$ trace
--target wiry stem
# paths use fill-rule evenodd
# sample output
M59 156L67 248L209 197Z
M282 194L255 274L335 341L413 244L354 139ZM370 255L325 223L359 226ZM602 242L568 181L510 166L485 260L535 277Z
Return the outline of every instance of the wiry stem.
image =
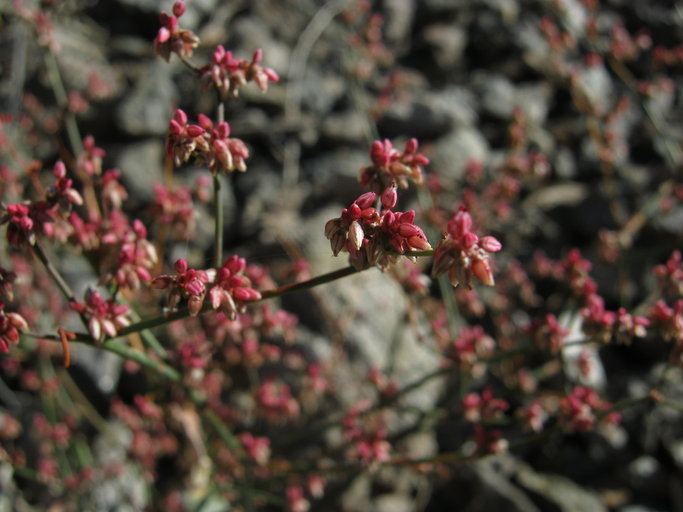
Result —
M46 269L65 297L70 302L75 302L76 300L71 289L59 272L49 259L38 242L37 241L31 246L34 253L38 258Z
M215 230L214 229L215 251L214 265L217 269L222 265L223 259L222 255L223 247L223 202L221 190L221 177L219 173L213 174L214 204ZM218 124L224 122L225 116L225 103L220 99L217 110L217 118Z

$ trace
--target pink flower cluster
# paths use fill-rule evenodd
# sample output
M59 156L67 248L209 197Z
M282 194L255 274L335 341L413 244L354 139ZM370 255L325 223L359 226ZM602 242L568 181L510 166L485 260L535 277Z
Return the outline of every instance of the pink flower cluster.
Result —
M129 308L125 305L116 303L113 299L104 299L100 293L90 288L86 293L84 302L72 302L70 305L72 309L82 315L87 322L88 330L93 339L97 341L102 341L106 337L115 337L119 330L130 325L130 321L127 316Z
M531 333L534 341L539 348L543 350L547 350L553 354L557 354L561 349L565 338L569 331L560 325L555 315L548 313L543 319L535 321L531 326Z
M480 393L473 392L466 395L462 400L462 406L465 419L471 423L492 422L501 419L506 411L510 407L507 401L499 398L495 397L491 388L487 387Z
M185 13L186 7L184 1L180 0L174 3L172 10L173 14L169 15L163 12L160 15L160 22L161 26L154 41L154 52L165 60L169 61L171 54L176 53L179 57L184 58L191 57L194 49L199 45L199 38L191 31L179 27L179 19Z
M78 156L77 163L77 169L79 173L88 176L100 175L102 172L102 160L106 154L105 150L96 146L95 140L92 135L88 135L83 140L83 152Z
M568 429L572 431L591 431L600 420L605 424L618 424L621 419L620 415L615 412L609 412L612 408L612 404L601 399L595 390L587 387L578 386L573 389L569 395L563 398L560 402L560 422Z
M221 268L217 270L214 286L210 289L208 293L212 308L217 309L222 306L230 319L235 319L239 310L238 304L260 300L261 296L260 292L253 288L250 279L244 273L246 266L246 259L233 255L226 260Z
M447 236L441 240L435 251L432 275L436 276L447 273L451 284L456 287L461 283L470 289L473 276L487 286L494 286L494 279L490 261L490 254L500 251L502 247L501 243L495 238L491 236L485 236L481 238L472 231L472 218L468 211L461 207L452 219L447 223Z
M26 321L20 314L13 312L6 312L4 303L0 301L0 353L5 353L9 351L9 346L18 343L20 335L20 331L24 331L29 327Z
M485 359L493 354L495 347L495 342L492 337L487 334L481 326L477 325L469 327L465 327L461 329L457 337L448 348L448 355L457 362L460 368L470 375L476 378L482 376L486 368L486 364Z
M226 50L222 45L218 45L213 53L211 63L203 67L200 72L203 80L207 83L214 86L223 99L231 96L236 97L239 93L239 88L252 81L256 84L261 91L266 92L269 82L278 83L279 75L272 69L261 65L263 58L263 49L257 49L254 53L251 60L235 58L231 52Z
M169 124L169 134L167 140L167 153L174 158L176 165L181 165L193 157L209 168L214 175L220 172L246 171L246 160L249 156L249 151L244 142L236 138L230 138L230 125L225 121L215 124L205 115L199 113L198 124L189 124L187 114L178 108Z
M179 259L175 265L176 275L160 275L152 281L152 287L159 289L171 288L168 300L169 309L174 309L183 298L188 300L188 308L191 315L196 316L202 309L208 295L212 309L222 308L232 321L237 317L237 313L242 311L244 303L256 301L261 298L261 294L252 287L250 279L244 273L246 266L246 262L243 258L233 255L226 260L220 269L198 270L189 268L187 262L183 259Z
M300 412L300 406L298 401L292 396L290 388L287 384L273 379L266 379L258 388L256 394L256 398L261 414L273 421L281 421L286 418L290 418L297 417Z
M391 451L391 445L387 439L387 432L383 417L378 415L363 417L369 406L369 402L361 401L350 409L345 416L342 422L343 434L346 440L353 444L348 456L353 459L357 459L366 464L371 464L375 462L383 462L389 460Z
M646 334L646 329L651 322L645 317L631 314L624 308L619 308L617 312L610 311L605 308L603 298L596 294L592 294L586 298L586 306L581 311L583 319L583 330L588 336L605 343L610 342L614 336L620 343L629 343L634 337L643 338Z
M79 192L72 187L72 180L66 178L66 168L62 162L58 160L53 169L55 181L44 200L30 202L10 204L6 206L4 215L0 216L0 225L7 223L8 227L6 234L9 245L18 246L27 241L30 245L35 244L37 235L42 234L49 237L56 236L57 230L55 226L61 215L69 211L72 205L81 205L83 200Z
M183 187L168 188L160 184L154 184L154 203L152 209L155 219L160 225L168 227L174 239L187 240L194 236L195 229L196 214L193 203L191 191L187 188Z
M360 270L376 264L383 268L394 262L399 254L409 256L411 252L432 249L423 230L414 224L415 212L411 210L404 212L394 212L390 209L396 203L395 198L387 198L388 194L383 194L382 199L384 208L378 211L373 205L378 195L373 192L367 192L359 197L347 208L343 209L339 218L329 220L325 227L325 235L330 241L332 250L335 256L343 251L349 253L351 263Z
M113 274L109 278L109 280L115 282L118 287L123 288L138 289L141 282L149 282L151 279L151 272L158 261L157 251L153 244L147 238L147 231L142 222L137 219L132 223L132 228L128 233L120 249L117 266Z
M373 165L361 169L360 180L361 185L379 193L392 186L397 186L404 189L408 187L409 180L419 185L423 180L423 167L429 163L429 159L418 151L418 141L413 138L406 143L403 151L396 150L388 139L375 141L372 145L370 155Z

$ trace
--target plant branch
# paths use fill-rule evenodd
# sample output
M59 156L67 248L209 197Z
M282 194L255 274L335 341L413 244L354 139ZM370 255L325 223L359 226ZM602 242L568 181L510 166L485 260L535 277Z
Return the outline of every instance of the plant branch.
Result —
M75 302L76 300L71 289L59 272L49 259L39 243L36 241L31 247L35 255L36 255L48 272L53 280L57 285L68 302Z

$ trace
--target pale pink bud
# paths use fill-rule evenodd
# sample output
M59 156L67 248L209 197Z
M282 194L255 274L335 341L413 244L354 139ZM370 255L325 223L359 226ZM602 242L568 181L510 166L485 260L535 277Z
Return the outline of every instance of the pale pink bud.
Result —
M186 272L188 268L188 265L186 260L181 258L182 259L177 260L175 264L175 268L177 273L182 274Z
M383 206L388 209L391 209L395 207L397 202L397 189L395 185L392 185L384 190L381 197L381 201Z
M365 209L371 207L374 203L377 197L374 192L366 192L356 199L353 204L357 205L360 209Z
M502 249L502 245L495 237L491 236L484 236L480 241L480 246L488 252L493 253L500 251Z
M484 285L489 286L494 286L495 283L492 271L488 262L488 259L477 258L472 261L471 269L474 276L481 281Z
M358 251L361 248L364 236L364 231L360 225L357 221L353 221L349 227L349 240Z
M186 7L185 2L181 0L179 0L174 3L172 10L174 15L179 18L180 17L185 13Z

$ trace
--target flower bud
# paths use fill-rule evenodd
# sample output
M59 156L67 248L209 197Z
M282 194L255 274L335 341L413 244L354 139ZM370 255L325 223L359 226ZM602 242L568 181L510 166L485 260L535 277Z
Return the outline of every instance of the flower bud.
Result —
M174 3L172 10L174 15L178 18L182 16L185 13L186 9L185 1L179 0Z
M381 197L381 201L383 206L388 209L391 209L395 207L397 202L397 189L395 184L384 190Z

